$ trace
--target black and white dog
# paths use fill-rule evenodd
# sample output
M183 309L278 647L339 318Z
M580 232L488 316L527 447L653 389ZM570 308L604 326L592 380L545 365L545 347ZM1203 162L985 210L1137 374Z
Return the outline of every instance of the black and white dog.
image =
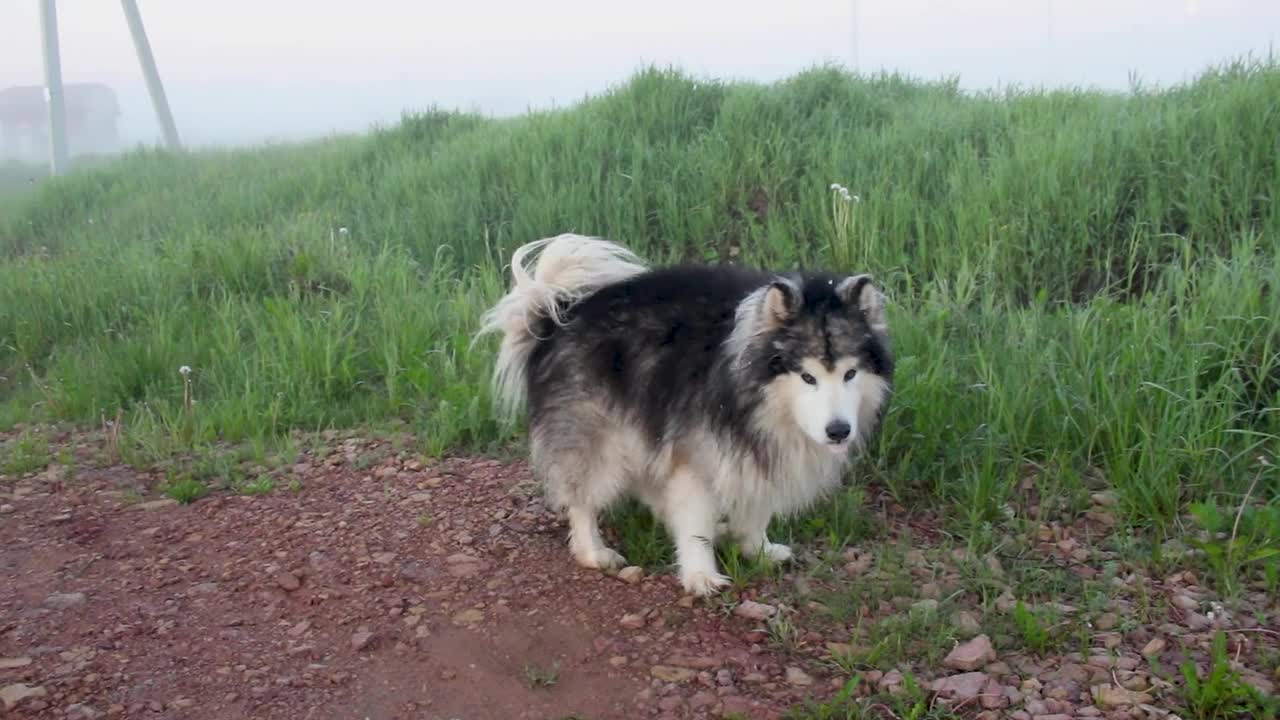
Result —
M630 251L606 240L567 234L530 243L517 250L512 259L513 288L485 315L481 331L504 334L495 369L495 389L509 414L528 409L532 467L556 510L567 510L572 555L583 567L614 568L625 564L622 556L602 542L597 519L600 512L628 493L650 506L674 537L681 581L687 592L708 596L729 583L717 568L713 545L720 517L746 553L762 552L778 563L792 557L788 546L771 543L765 534L772 515L800 511L839 485L851 451L864 445L879 424L890 395L893 370L883 298L868 275L844 276L826 273L770 273L725 266L684 266L650 269Z

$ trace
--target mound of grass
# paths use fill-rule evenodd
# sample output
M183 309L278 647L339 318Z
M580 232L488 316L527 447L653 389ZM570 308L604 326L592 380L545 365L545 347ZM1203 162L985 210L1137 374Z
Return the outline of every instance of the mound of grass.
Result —
M857 77L822 67L772 85L727 84L656 69L570 109L502 121L430 110L372 135L256 150L180 155L144 152L43 184L0 221L0 425L48 418L93 423L120 410L129 440L160 452L218 440L268 442L297 429L407 422L429 450L495 448L519 436L493 418L487 384L494 344L468 345L479 315L504 289L502 267L517 244L566 230L610 236L656 261L683 258L792 267L800 263L875 273L889 293L899 373L893 408L862 472L887 486L905 505L944 501L960 530L973 533L1008 516L1010 491L1028 477L1059 493L1098 482L1116 487L1122 513L1133 523L1166 525L1190 502L1243 492L1280 431L1279 215L1272 195L1280 184L1280 68L1237 62L1167 91L1109 95L1078 91L967 95L949 83L922 83L892 75ZM850 518L832 516L824 527L791 525L787 534L827 535L836 543L859 531ZM1275 493L1277 473L1267 469L1257 493Z

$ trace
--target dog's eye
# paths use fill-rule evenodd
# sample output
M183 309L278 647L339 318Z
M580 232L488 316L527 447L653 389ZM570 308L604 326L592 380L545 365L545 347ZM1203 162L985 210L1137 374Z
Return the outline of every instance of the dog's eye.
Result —
M844 377L844 381L846 382L850 381L855 377L857 373L857 369L850 369L845 373Z
M816 385L816 380L810 373L805 372L801 374L801 379L806 383L810 385Z

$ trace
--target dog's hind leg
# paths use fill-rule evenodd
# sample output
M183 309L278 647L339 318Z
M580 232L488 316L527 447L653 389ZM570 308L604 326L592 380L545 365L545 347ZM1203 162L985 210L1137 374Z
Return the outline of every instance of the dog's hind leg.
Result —
M729 579L718 572L714 550L717 514L717 506L709 487L704 483L685 465L674 470L665 488L663 500L667 525L674 537L681 582L687 592L700 596L712 595L730 583Z
M787 545L771 543L766 534L772 513L768 503L764 502L742 503L730 512L729 532L737 538L741 548L748 555L762 554L772 562L779 563L786 562L792 558L792 551Z
M613 503L622 493L625 486L622 460L606 433L599 432L598 426L572 416L566 421L548 420L536 425L531 437L531 457L536 475L545 483L552 506L558 510L566 510L570 529L569 546L576 563L588 568L613 569L625 565L624 557L606 545L601 536L598 521L599 513Z
M572 555L579 564L587 568L610 569L622 568L626 563L625 558L620 554L606 545L601 536L598 523L598 510L585 505L571 505L568 509L568 519L570 527L570 547Z

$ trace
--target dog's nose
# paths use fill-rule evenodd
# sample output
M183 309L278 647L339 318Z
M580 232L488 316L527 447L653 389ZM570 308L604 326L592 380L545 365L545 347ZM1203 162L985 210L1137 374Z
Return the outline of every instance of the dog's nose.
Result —
M849 436L851 432L851 427L849 423L842 420L837 420L828 424L825 429L827 436L831 442L836 443L845 441Z

